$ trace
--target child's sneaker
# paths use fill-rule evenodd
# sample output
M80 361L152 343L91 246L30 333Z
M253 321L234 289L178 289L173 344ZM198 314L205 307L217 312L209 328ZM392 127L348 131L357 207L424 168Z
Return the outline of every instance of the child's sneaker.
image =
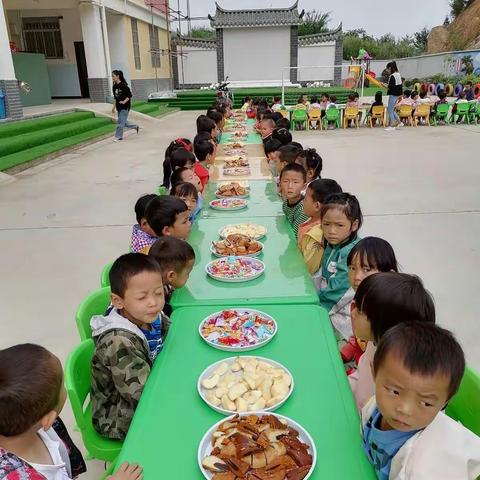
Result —
M383 129L386 131L394 131L395 129L395 127L390 126Z
M402 122L400 122L397 127L401 127L399 128L404 127L404 123Z

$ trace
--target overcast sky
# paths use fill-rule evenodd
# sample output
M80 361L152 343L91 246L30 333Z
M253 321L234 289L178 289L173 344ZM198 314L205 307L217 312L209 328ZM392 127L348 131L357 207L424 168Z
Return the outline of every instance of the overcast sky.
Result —
M358 28L363 28L370 34L377 36L386 33L391 33L398 37L407 34L411 34L425 27L431 27L442 24L449 9L449 0L403 0L399 2L388 0L299 0L299 11L315 9L330 12L332 20L329 27L333 28L343 21L343 29L348 30ZM227 9L244 9L278 7L287 7L293 4L295 0L218 0L219 5ZM190 0L191 16L205 16L209 13L213 15L215 11L215 0ZM186 15L186 0L180 0L180 7ZM192 22L192 26L208 25L208 21L203 22ZM171 7L177 9L177 0L170 0Z

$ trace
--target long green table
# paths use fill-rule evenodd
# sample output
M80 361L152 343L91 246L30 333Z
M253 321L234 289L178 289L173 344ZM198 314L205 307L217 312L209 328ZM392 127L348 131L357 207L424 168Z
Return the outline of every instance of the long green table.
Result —
M353 479L358 480L374 480L376 476L363 452L359 426L359 421L327 313L321 307L310 305L266 306L251 305L273 316L278 322L278 333L272 341L262 348L246 354L263 356L282 363L293 374L295 385L292 395L277 412L293 419L303 426L313 437L317 451L317 464L311 479L318 480ZM199 480L203 477L197 464L197 448L204 433L223 416L203 403L196 390L197 378L208 365L233 355L209 347L198 335L197 327L204 317L220 309L233 307L229 305L178 309L172 315L172 326L163 351L156 360L116 465L126 461L141 463L145 480L171 479L180 480Z
M318 304L319 300L315 288L296 243L293 233L283 216L255 218L253 214L251 219L233 216L222 218L200 219L192 230L188 241L194 248L196 255L195 264L186 286L174 292L171 302L173 308L202 305L218 305L229 303L240 305L259 304ZM208 277L205 271L205 264L216 258L210 251L211 242L220 239L218 232L224 225L248 221L260 224L267 228L267 235L261 241L264 245L264 251L259 258L267 265L264 274L253 280L241 283L223 283Z
M215 210L209 207L208 203L212 200L216 199L215 192L219 185L215 182L209 182L206 187L203 193L204 201L204 207L202 210L200 218L206 219L215 218L220 218L224 219L230 217L249 219L268 216L276 216L283 215L281 199L277 193L274 181L253 180L249 180L250 191L250 195L247 199L249 203L245 209L232 212Z

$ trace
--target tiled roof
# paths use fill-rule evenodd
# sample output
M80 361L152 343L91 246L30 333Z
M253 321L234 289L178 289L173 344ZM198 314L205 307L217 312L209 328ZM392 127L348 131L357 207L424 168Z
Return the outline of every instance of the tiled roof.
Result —
M298 0L291 7L285 8L258 9L250 10L226 10L222 8L216 2L216 12L214 17L209 16L213 28L257 27L266 26L283 26L300 25L302 15L297 11Z
M180 44L184 47L190 47L207 49L211 49L213 50L217 48L217 43L215 39L207 39L187 37L181 37L175 36L177 37L173 37L172 42L176 45L180 45Z
M327 42L333 41L341 37L343 33L342 32L342 23L334 30L322 33L303 36L298 36L298 43L299 47L304 46L314 45Z

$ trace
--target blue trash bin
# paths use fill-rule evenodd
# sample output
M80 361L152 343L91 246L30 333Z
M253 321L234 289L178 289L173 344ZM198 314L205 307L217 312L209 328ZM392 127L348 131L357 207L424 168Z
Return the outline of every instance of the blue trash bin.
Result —
M5 99L5 95L4 91L0 89L0 119L5 119L6 117L6 110Z

